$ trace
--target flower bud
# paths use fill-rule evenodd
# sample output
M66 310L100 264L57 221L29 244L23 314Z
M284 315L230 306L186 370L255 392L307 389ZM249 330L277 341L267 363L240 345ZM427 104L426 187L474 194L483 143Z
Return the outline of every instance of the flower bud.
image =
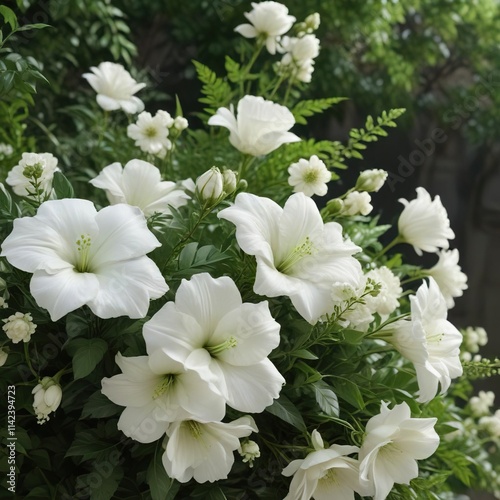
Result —
M56 411L60 404L62 399L62 390L60 385L51 377L44 377L32 391L34 398L33 407L37 417L38 423L42 424L49 420L49 414Z
M314 31L318 29L320 24L320 14L316 12L307 16L304 22L307 27L308 31Z
M387 178L388 174L386 171L379 169L373 169L361 172L356 183L355 189L358 191L375 192L379 191L384 184Z
M185 130L188 126L188 120L185 118L181 116L177 116L174 120L173 126L179 131Z
M373 207L370 203L371 199L370 195L366 192L359 192L355 191L348 194L344 200L344 204L343 215L351 216L360 214L363 215L368 215L372 211Z
M196 182L196 191L199 199L202 203L209 204L215 204L220 199L223 194L224 188L224 178L218 167L213 167L199 177Z
M0 367L4 365L6 363L8 356L8 352L7 350L2 348L1 350L0 348Z
M255 459L260 457L260 451L259 447L257 443L251 440L248 440L242 443L238 451L243 458L244 463L248 462L249 466L253 468L253 462Z
M36 325L32 321L32 317L30 313L24 314L20 312L16 312L15 314L10 316L6 319L3 319L4 324L3 329L9 339L11 339L13 343L19 343L20 341L27 342L30 340L31 336L36 330Z
M331 200L327 202L327 207L329 214L334 215L336 215L343 211L344 204L342 200L338 198Z
M237 186L237 177L235 172L231 170L228 169L223 171L223 188L226 194L231 194L236 190Z

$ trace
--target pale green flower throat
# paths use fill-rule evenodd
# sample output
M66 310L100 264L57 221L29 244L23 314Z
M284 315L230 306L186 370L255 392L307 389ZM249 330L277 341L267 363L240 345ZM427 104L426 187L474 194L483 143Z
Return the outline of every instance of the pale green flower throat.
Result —
M153 399L156 399L166 393L171 387L175 381L176 376L173 374L167 374L155 388L153 394Z
M302 244L295 247L286 257L282 262L276 265L276 269L281 273L286 274L290 272L294 265L306 256L309 256L313 254L313 245L309 237L306 237Z
M217 345L213 346L206 346L205 348L209 353L212 357L216 357L224 351L226 350L237 346L237 339L232 336L230 336L227 340Z
M91 245L91 239L89 235L82 234L76 242L77 247L78 251L78 260L75 266L76 271L83 273L89 272L90 268L89 256Z

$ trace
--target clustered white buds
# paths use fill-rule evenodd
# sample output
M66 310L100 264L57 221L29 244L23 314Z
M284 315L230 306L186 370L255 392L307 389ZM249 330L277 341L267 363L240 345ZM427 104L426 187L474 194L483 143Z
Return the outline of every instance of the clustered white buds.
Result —
M62 391L61 387L53 378L46 376L36 385L32 391L34 398L33 407L37 417L38 423L42 424L49 420L49 414L56 411L60 404L62 399Z
M490 410L494 403L495 397L494 392L490 391L479 391L478 396L471 397L469 401L469 406L473 415L477 417L489 414Z
M374 192L378 192L384 184L389 174L385 171L380 169L372 169L370 170L366 170L360 173L356 183L355 188L358 191Z
M31 339L31 335L35 332L37 325L32 322L33 319L30 313L24 314L20 312L16 312L15 314L10 316L6 319L3 319L4 324L3 329L9 339L10 338L14 344L21 342L19 341L27 342Z

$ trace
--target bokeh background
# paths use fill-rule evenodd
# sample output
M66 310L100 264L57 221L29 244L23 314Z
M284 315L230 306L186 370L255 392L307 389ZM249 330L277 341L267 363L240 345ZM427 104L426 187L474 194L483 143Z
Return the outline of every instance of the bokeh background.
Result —
M500 336L497 317L500 307L500 109L500 1L494 0L288 0L284 2L299 20L316 11L322 16L318 34L322 47L306 97L343 96L350 98L313 121L311 128L294 130L303 135L345 141L350 128L362 126L367 115L378 115L388 108L406 108L406 113L389 136L368 148L363 161L353 160L342 176L348 185L363 168L381 168L391 172L388 184L372 198L384 222L394 222L401 210L398 198L414 198L416 186L423 186L434 195L439 195L447 209L456 237L451 246L460 250L462 268L469 277L469 288L449 314L456 326L483 326L489 334L489 343L482 354L492 357L500 356ZM52 27L28 32L17 39L14 49L23 70L14 77L24 82L24 88L0 75L0 142L12 144L14 151L10 157L0 157L0 173L2 180L24 150L51 151L74 182L85 182L93 173L79 170L82 157L98 171L104 166L95 151L98 140L79 128L77 118L81 96L92 92L80 75L105 59L123 63L139 81L147 81L149 89L147 108L174 110L176 94L190 123L197 124L199 87L191 60L199 60L216 71L224 68L224 57L240 39L234 30L251 6L248 0L48 0L41 2L21 0L4 3L18 12L20 23L45 23ZM499 389L499 377L483 382L480 388ZM331 196L344 192L342 185L331 186ZM429 266L438 259L427 255ZM408 259L416 257L408 250ZM39 70L48 82L38 76ZM27 126L21 123L28 116Z

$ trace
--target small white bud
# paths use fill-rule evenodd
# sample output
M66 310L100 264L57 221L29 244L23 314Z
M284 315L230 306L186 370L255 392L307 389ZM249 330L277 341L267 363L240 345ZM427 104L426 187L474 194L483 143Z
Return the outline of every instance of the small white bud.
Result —
M196 181L196 191L200 201L207 204L215 204L222 196L224 188L224 178L218 167L213 167L200 176Z

